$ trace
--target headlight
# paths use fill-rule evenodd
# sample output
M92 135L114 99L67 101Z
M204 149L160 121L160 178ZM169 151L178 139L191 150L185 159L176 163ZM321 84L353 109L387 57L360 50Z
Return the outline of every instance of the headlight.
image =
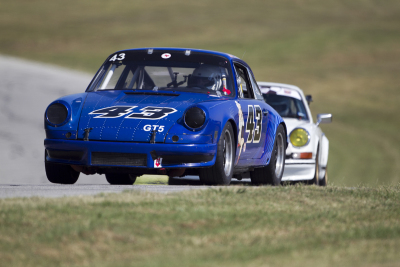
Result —
M205 112L200 108L198 107L193 107L186 111L186 112L184 116L184 121L187 126L193 129L197 129L203 126L205 122L206 118Z
M67 108L64 104L58 103L52 103L47 109L46 114L46 118L49 123L54 126L59 126L65 123L67 119L69 116L69 112Z
M290 134L290 141L294 147L301 147L306 145L308 144L310 140L310 136L308 132L305 129L301 128L296 128L298 129L294 129Z

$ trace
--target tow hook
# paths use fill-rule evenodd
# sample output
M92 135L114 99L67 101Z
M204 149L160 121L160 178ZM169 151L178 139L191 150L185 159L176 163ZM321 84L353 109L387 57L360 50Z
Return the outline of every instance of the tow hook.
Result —
M85 141L89 141L89 134L93 128L88 128L84 129L84 139L83 140Z
M151 144L155 144L155 141L157 130L153 130L152 132L151 130L151 137L150 142Z

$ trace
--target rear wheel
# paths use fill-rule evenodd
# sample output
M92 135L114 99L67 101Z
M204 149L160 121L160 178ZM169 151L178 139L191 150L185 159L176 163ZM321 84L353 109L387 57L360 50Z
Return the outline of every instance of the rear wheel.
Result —
M285 130L283 125L279 125L276 134L274 146L271 156L270 163L265 167L253 169L255 170L250 173L251 180L253 184L259 184L280 185L284 170L285 162L286 138Z
M46 159L46 153L45 155L45 169L46 175L48 179L51 183L66 184L72 184L76 183L79 177L80 173L74 170L73 170L71 166L49 162Z
M223 129L220 139L218 143L216 161L213 167L206 168L202 168L199 173L200 181L206 184L211 185L229 185L233 174L233 165L235 153L235 145L233 133L232 125L228 122Z
M132 185L136 180L137 176L131 174L123 173L106 173L105 176L106 176L106 180L112 185Z

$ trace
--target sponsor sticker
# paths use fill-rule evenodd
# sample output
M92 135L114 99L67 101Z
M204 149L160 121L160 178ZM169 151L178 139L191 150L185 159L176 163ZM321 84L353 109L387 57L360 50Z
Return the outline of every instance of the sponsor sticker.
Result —
M158 158L154 160L154 168L162 168L162 158Z
M167 53L165 53L160 56L164 59L169 59L171 56L171 54Z

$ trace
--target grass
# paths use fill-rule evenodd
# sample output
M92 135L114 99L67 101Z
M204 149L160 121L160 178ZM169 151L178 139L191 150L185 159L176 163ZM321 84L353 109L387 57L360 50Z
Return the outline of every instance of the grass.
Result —
M135 185L138 184L152 184L167 185L168 183L168 176L164 175L143 175L136 178Z
M290 266L398 266L400 262L398 255L400 251L400 184L393 186L370 188L361 187L349 188L331 186L326 188L311 186L259 187L234 186L191 191L175 194L156 194L129 190L120 194L107 194L74 198L63 198L58 200L38 198L10 199L0 199L0 261L2 266Z
M314 0L290 0L274 1L254 0L245 2L234 0L211 1L155 0L150 3L142 0L130 1L87 1L69 0L68 4L57 1L0 0L0 53L47 62L94 73L108 55L119 49L139 47L190 47L224 51L238 56L247 61L254 71L257 80L294 84L304 89L306 94L312 94L315 102L311 104L312 113L333 113L333 124L321 126L330 140L329 172L331 181L349 186L361 184L372 186L397 183L400 177L400 144L398 116L400 112L399 76L400 68L400 2L396 0L379 1L375 0L327 0L322 2Z

